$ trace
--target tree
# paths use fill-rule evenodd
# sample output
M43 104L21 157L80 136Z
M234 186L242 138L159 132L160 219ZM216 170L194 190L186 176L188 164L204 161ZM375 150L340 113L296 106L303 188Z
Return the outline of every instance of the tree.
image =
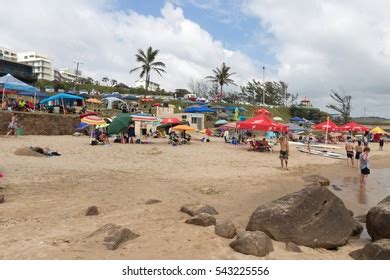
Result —
M151 46L146 50L146 54L143 50L139 49L137 54L136 55L136 60L137 62L142 64L141 66L131 69L130 72L131 73L135 71L141 70L139 77L142 78L146 77L145 78L145 94L146 92L147 94L150 81L150 74L153 69L156 72L162 77L162 73L166 73L166 71L162 68L166 68L166 66L163 62L157 61L155 61L157 56L159 52L159 50L153 50Z
M111 85L112 87L116 85L117 84L117 80L113 79L111 79Z
M198 97L207 98L210 87L208 83L203 80L196 80L198 81L191 80L188 85L189 88L192 93L193 94L194 94Z
M215 70L211 70L214 72L214 76L207 76L206 79L208 79L213 82L218 84L220 87L220 92L216 97L217 100L221 100L223 97L223 86L231 84L236 85L232 79L230 77L236 73L230 73L231 68L225 65L227 64L223 63L222 64L221 69L217 68Z
M351 115L351 102L352 96L350 95L345 94L344 90L341 89L342 93L342 94L332 90L330 96L337 104L331 104L327 105L327 108L329 108L341 114L341 118L345 124L351 120L350 113Z
M108 85L109 78L107 77L103 77L102 80L102 82L106 82L107 87Z
M273 81L269 81L262 83L259 81L253 80L247 83L246 87L241 87L242 95L246 100L248 102L253 104L256 103L263 103L263 93L265 98L265 103L271 105L287 105L287 101L291 96L291 94L287 92L288 84L282 81L277 82Z

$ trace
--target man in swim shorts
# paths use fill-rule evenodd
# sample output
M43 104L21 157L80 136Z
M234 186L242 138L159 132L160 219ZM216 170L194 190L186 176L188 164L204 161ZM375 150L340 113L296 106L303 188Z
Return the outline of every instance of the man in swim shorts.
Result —
M289 148L288 139L284 135L279 139L280 149L280 155L279 157L281 161L281 168L284 169L284 167L287 171L288 167L288 160Z
M352 142L352 140L347 140L346 145L345 143L345 147L347 158L347 162L348 166L350 161L353 168L354 166L354 146Z

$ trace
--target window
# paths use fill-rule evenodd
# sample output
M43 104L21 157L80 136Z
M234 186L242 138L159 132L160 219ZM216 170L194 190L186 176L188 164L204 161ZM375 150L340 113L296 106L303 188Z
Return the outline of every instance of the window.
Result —
M28 57L29 56L24 56L24 59L27 59Z
M182 120L186 120L187 119L187 115L182 115Z
M191 123L193 124L197 124L197 122L198 118L194 117L191 118Z
M8 51L4 51L4 54L9 55L9 52Z
M33 55L29 55L30 58L33 58L35 56Z

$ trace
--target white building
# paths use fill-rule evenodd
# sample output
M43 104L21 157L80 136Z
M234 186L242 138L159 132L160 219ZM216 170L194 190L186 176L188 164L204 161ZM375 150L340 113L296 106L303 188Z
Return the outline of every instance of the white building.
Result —
M13 50L8 49L3 47L0 47L0 59L7 60L15 62L17 62L17 52Z
M83 78L81 76L81 71L78 71L77 76L76 74L76 70L72 69L64 68L56 70L55 71L55 80L66 82L75 82L77 77L77 79Z
M198 113L174 113L174 106L169 105L168 107L156 107L156 117L161 119L166 118L177 118L183 121L187 121L191 127L192 127L199 131L204 129L205 127L205 118L204 114Z
M17 53L17 58L18 62L26 64L33 66L33 73L37 75L38 80L43 80L41 79L52 81L54 80L54 72L53 63L52 59L44 55L38 53L34 51L29 52Z
M151 81L149 81L149 85L148 90L152 91L156 91L160 89L160 85ZM141 88L145 88L145 79L139 79L135 81L135 87Z

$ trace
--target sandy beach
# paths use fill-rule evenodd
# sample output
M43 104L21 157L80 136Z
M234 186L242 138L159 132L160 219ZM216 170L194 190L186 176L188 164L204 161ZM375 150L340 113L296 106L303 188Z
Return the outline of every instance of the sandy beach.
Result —
M281 170L277 147L274 153L249 152L247 147L238 147L223 143L221 138L212 138L212 142L205 143L195 140L189 145L175 147L168 145L166 139L153 139L151 144L133 145L90 146L88 137L56 136L24 136L19 138L0 138L0 169L6 176L0 180L0 193L4 193L6 201L0 205L0 259L256 259L256 257L239 254L227 245L232 241L215 235L213 226L205 228L183 223L189 216L178 211L183 204L194 202L205 203L215 207L222 217L230 218L240 230L244 230L251 214L256 207L302 188L303 184L302 175L322 174L334 179L341 176L358 177L358 171L346 166L346 161L302 154L291 145L290 171ZM350 259L348 253L368 242L364 239L351 239L347 245L337 250L313 249L301 246L303 253L294 253L286 251L282 242L273 241L275 251L268 255L265 259ZM91 241L87 236L106 223L115 223L129 228L141 236L123 244L115 251L107 250L101 242ZM30 157L14 155L15 149L29 145L47 147L62 154L58 157ZM385 157L390 155L390 151L379 152L374 143L372 156L374 168L386 167ZM90 205L96 205L101 213L97 216L85 216L84 212ZM161 203L150 205L144 203L149 199L160 199ZM351 202L344 201L348 208Z

